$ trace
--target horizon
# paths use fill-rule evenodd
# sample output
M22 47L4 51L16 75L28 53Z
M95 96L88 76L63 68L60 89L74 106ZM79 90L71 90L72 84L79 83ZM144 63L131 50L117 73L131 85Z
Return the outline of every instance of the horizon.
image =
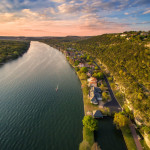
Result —
M95 36L105 34L117 33L121 33L127 31L150 31L150 4L149 0L133 0L131 1L127 0L123 1L119 0L75 0L44 0L44 2L41 0L2 0L0 3L0 36L9 36L40 37L44 37L48 36L55 37L78 36Z
M132 31L134 30L130 31L126 31L115 33L106 33L97 35L93 35L89 36L88 35L86 36L82 35L84 36L80 35L82 36L78 35L80 36L76 35L72 35L60 36L48 36L50 35L42 36L15 36L11 35L7 36L3 35L0 35L0 37L13 37L20 38L18 37L23 38L37 38L50 37L54 38L55 37L63 37L61 38L66 37L89 37L100 36L106 34L122 34L126 32L141 32L139 31L144 32L150 32L150 30L145 31L143 30Z

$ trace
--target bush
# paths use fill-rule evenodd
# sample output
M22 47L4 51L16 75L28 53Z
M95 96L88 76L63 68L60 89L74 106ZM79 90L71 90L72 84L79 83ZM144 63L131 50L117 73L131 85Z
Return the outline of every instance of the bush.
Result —
M98 121L92 117L90 116L84 116L83 120L82 120L84 127L89 129L91 131L97 130L98 126Z
M86 73L88 71L87 67L83 67L79 70L82 72Z
M79 64L79 61L77 59L74 64L76 66L80 65Z
M75 67L75 70L76 72L80 70L79 69L78 67Z
M95 70L98 70L99 69L98 66L95 66Z
M114 118L114 122L113 120L114 124L116 124L116 127L119 128L126 126L129 124L129 119L121 112L117 113L115 113Z

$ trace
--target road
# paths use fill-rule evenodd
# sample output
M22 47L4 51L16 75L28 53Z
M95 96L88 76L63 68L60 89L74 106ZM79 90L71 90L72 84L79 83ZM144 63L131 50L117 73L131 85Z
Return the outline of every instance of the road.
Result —
M111 88L108 80L105 74L104 75L104 79L107 85L108 89L109 92L111 97L111 101L105 104L104 107L108 107L109 108L111 112L118 112L122 110L121 106L120 105L117 101ZM94 62L98 67L101 71L101 69L100 66L94 61Z

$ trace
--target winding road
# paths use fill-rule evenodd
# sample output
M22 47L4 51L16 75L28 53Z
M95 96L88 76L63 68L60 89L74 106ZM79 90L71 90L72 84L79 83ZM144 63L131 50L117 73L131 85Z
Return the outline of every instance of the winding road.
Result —
M111 88L108 80L105 74L104 75L104 79L107 85L108 89L109 92L111 97L111 101L105 104L104 107L108 107L109 108L111 112L118 112L122 110L121 106L120 105L116 99L113 92ZM100 70L101 70L100 66L94 61L94 62Z

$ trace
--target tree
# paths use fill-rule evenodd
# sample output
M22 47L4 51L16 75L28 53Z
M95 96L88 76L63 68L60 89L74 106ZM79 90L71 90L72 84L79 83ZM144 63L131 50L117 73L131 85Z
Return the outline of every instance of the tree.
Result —
M75 70L76 72L80 70L79 69L78 67L75 67Z
M83 125L84 127L89 129L91 131L97 130L98 126L98 121L92 117L90 116L84 116L83 121L82 119Z
M109 97L107 93L105 92L102 93L102 98L104 101L108 99Z
M116 123L116 127L119 128L123 127L127 125L128 125L129 121L129 119L121 112L117 113L115 113L113 122L114 122L115 125Z
M79 70L82 72L86 73L88 71L87 67L83 67Z
M86 60L89 61L90 61L90 56L88 55Z
M79 65L79 61L77 59L74 64L76 65L74 66L78 66Z
M98 70L99 69L98 66L95 66L95 70Z
M99 79L103 79L104 78L104 74L102 72L98 72L97 75L98 80Z

